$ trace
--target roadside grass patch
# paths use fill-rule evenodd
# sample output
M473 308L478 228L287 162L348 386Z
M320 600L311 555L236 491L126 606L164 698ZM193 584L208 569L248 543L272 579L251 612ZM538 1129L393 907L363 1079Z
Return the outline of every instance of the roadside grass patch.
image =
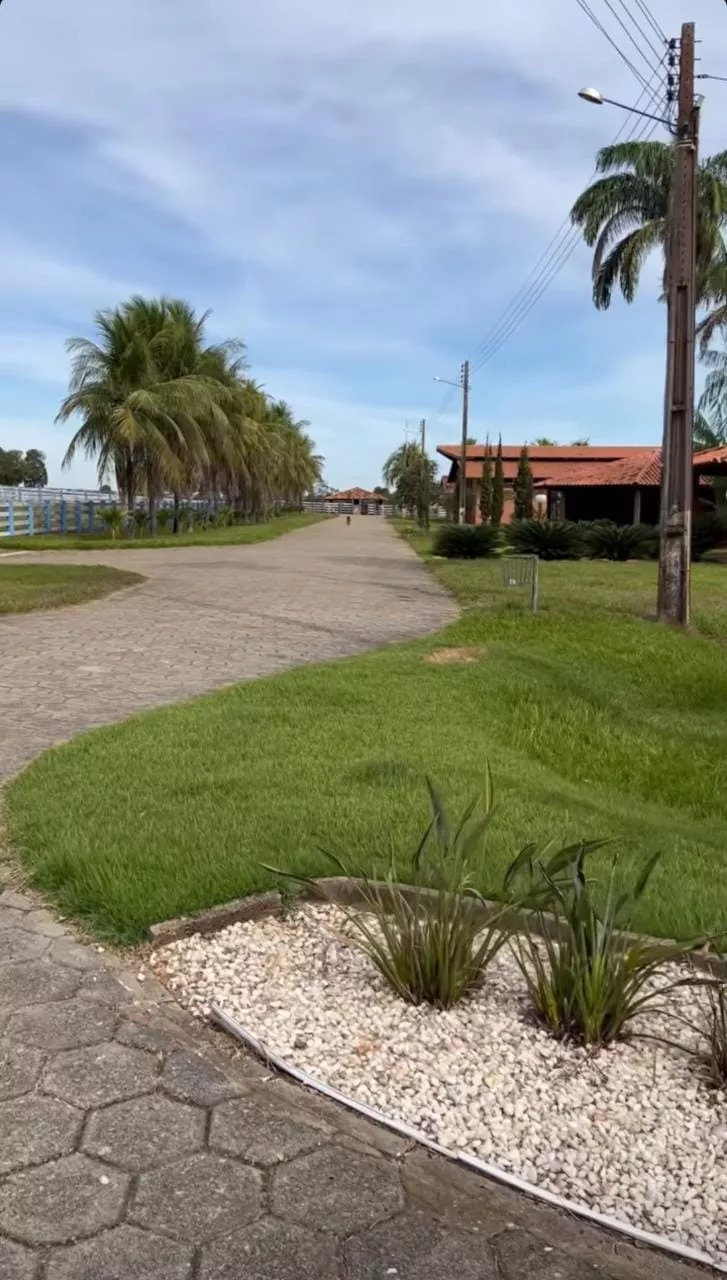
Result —
M23 613L85 603L126 587L136 585L144 581L142 575L97 565L88 566L72 565L23 564L12 561L5 563L0 555L0 615Z
M496 890L513 849L524 843L614 837L626 870L659 850L663 856L635 916L634 926L664 936L687 937L720 929L727 913L727 789L722 785L727 739L727 648L710 637L727 635L727 579L723 565L694 566L695 615L707 634L682 635L644 620L653 608L657 572L653 563L555 563L541 566L542 613L533 619L518 600L512 605L495 563L433 564L433 570L465 606L461 619L430 639L242 685L180 706L161 709L91 733L42 756L7 789L7 815L12 837L33 882L49 892L65 912L84 919L97 933L122 942L137 942L152 922L196 911L275 884L262 861L312 876L329 870L319 847L335 848L357 863L406 856L428 816L424 775L433 775L456 809L477 789L485 759L492 764L497 797L482 891ZM422 660L436 649L486 646L486 662L434 665Z
M176 534L163 530L153 537L144 534L136 536L114 537L100 533L84 534L62 534L6 537L2 539L0 549L37 551L58 550L126 550L197 546L242 545L253 544L269 540L330 518L325 514L302 512L294 512L257 524L245 524L195 530Z

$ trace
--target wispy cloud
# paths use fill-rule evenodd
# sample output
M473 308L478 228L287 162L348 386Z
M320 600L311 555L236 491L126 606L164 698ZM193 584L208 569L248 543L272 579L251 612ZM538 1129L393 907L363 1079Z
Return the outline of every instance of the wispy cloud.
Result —
M0 273L6 343L0 358L7 403L58 452L53 420L62 373L62 337L88 328L93 310L137 289L179 293L216 312L212 323L246 338L254 371L310 417L336 482L372 481L408 416L420 416L435 404L431 374L450 370L486 336L540 254L591 170L595 149L612 138L623 121L616 112L589 110L574 96L583 81L598 84L616 98L633 102L639 90L634 78L571 0L483 6L478 0L371 0L352 9L335 0L274 0L244 11L225 0L128 0L123 6L76 0L72 19L52 0L3 6L0 81L3 258ZM473 390L473 414L516 431L527 416L529 437L563 422L563 432L617 437L628 420L659 422L662 318L657 302L658 272L646 279L636 315L617 303L606 318L591 311L587 253L579 251ZM727 22L719 5L698 13L705 69L727 71ZM723 89L711 84L704 120L704 146L717 149ZM682 20L676 0L660 0L658 19L670 35ZM635 346L648 351L638 382L623 370ZM91 481L91 471L80 463L73 477ZM1 431L13 435L11 413Z

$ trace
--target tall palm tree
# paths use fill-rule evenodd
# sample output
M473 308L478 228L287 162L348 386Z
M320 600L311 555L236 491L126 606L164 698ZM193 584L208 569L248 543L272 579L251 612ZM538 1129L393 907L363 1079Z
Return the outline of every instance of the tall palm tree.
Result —
M664 253L669 202L676 150L672 144L656 141L631 141L614 144L599 150L596 167L600 175L577 199L571 211L571 220L582 232L586 244L594 248L592 271L594 304L602 310L610 305L614 288L618 287L628 303L634 300L644 262L653 249ZM698 297L701 302L712 297L714 265L725 261L725 252L722 231L727 213L727 151L701 161L698 178L698 227L697 231Z
M170 487L175 497L175 522L181 494L204 493L216 508L221 493L226 493L230 506L244 515L258 518L280 501L300 502L303 494L322 477L322 461L306 431L309 423L296 420L292 408L283 401L273 401L247 376L244 345L236 339L209 345L204 334L209 312L199 316L185 301L167 298L149 299L135 296L122 305L96 314L96 339L72 338L68 345L73 357L70 388L57 417L61 422L78 413L83 421L70 442L64 462L68 465L79 450L96 458L100 480L110 468L115 471L119 489L130 510L141 493L147 496L152 529L157 498Z
M96 457L99 479L112 467L129 510L142 489L147 493L152 525L157 498L167 483L180 483L187 469L204 463L209 459L205 427L216 420L221 428L217 384L195 368L194 351L196 322L189 315L182 324L182 305L166 299L148 300L135 296L121 306L96 313L97 339L73 338L66 344L73 357L69 393L62 403L56 421L65 421L77 413L83 418L66 451L64 466L69 465L79 450Z

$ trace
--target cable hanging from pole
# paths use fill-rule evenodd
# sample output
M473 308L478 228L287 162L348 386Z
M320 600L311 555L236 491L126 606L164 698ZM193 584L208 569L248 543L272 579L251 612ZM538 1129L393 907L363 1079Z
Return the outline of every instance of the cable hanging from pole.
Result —
M576 248L581 238L580 232L570 224L570 216L567 215L523 284L496 322L488 337L482 341L472 355L471 362L474 370L479 369L520 324ZM653 123L646 126L647 132L638 137L637 132L646 128L641 121L636 121L624 141L643 141L652 135L656 127ZM655 105L661 91L660 86L651 88L651 94L644 105L646 109ZM617 144L629 123L627 118L617 133L612 145ZM586 185L590 185L599 172L594 169ZM643 91L634 105L634 109L638 108L645 95Z
M603 0L607 7L614 17L637 52L644 60L649 70L654 71L656 66L649 58L637 39L631 32L624 21L616 11L611 0ZM624 0L617 0L638 31L642 31ZM653 48L647 37L647 42L658 63L661 56L661 51Z
M660 41L664 43L668 43L668 39L664 31L653 14L646 0L635 0L637 7L651 27Z
M620 47L594 12L587 0L576 0L577 4L590 19L607 41L613 48L644 89L648 83L644 76L637 68L628 56Z

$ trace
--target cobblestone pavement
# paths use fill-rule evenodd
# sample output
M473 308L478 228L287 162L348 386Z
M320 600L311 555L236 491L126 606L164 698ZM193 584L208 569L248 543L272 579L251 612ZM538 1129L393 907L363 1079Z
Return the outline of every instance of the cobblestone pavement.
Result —
M456 615L455 608L407 546L380 517L356 517L348 529L343 518L324 522L259 545L102 552L45 553L44 563L101 563L146 575L147 583L76 608L0 617L0 777L8 777L41 750L91 727L117 720L149 706L188 698L238 681L271 674L292 666L359 653L375 646L425 635Z
M143 984L114 957L78 942L61 920L9 887L0 893L0 1280L390 1280L695 1280L704 1272L641 1249L452 1165L270 1073L227 1038L192 1020L149 975ZM18 619L0 627L3 678L13 689L6 663L22 686L10 720L13 764L18 764L52 740L134 709L125 681L139 682L146 702L163 701L285 665L345 653L440 624L451 610L410 555L383 527L345 531L326 525L251 551L123 555L150 575L149 584L132 594L47 618ZM168 665L147 645L153 625L165 629ZM32 710L41 701L58 712L50 733ZM49 622L61 631L54 646Z
M11 889L0 893L0 1280L390 1280L696 1280L702 1272L642 1250L430 1155L411 1144L273 1075L223 1036L194 1022L149 975L143 985L112 958L77 942L54 916Z

